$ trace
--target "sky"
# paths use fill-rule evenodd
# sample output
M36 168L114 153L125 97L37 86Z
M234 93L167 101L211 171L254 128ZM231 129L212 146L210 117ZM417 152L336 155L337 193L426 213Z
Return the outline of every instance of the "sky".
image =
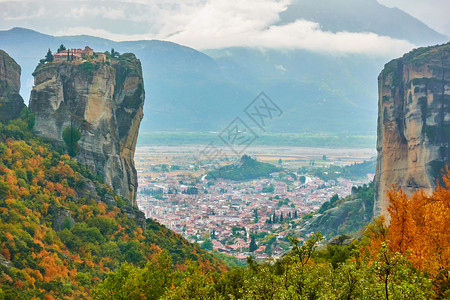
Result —
M112 1L108 0L78 0L12 1L0 0L0 30L7 30L13 27L23 27L36 30L43 33L54 35L75 35L84 34L107 38L118 41L148 39L168 40L200 50L239 46L245 46L278 49L305 49L315 51L339 53L361 53L379 55L407 52L414 47L410 42L370 33L328 32L321 30L320 24L303 20L285 25L276 25L280 12L284 11L291 0L135 0ZM390 7L398 7L424 21L437 30L449 22L450 0L378 0L383 4Z

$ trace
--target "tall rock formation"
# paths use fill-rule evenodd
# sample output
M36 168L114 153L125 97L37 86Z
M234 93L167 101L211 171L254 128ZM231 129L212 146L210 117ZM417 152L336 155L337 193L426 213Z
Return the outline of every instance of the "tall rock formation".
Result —
M427 193L431 193L441 175L441 170L449 162L450 150L450 43L444 45L417 49L405 55L386 64L378 79L379 85L378 137L377 142L378 159L375 180L376 187L374 209L375 215L383 214L387 215L388 201L386 193L393 183L401 188L409 196L419 189L423 189Z
M80 58L75 57L76 61L69 62L65 59L49 63L39 64L34 73L35 79L35 84L31 93L30 106L36 117L35 129L37 134L50 140L59 146L64 147L80 162L88 166L90 170L103 176L106 184L115 189L118 194L130 200L131 204L136 206L137 175L134 162L134 155L140 122L143 116L144 90L141 64L134 54L123 54L117 59L105 60L105 56L95 54L87 61L83 62Z
M20 89L20 82L21 68L7 53L0 49L0 122L5 123L12 119L19 117L21 111L25 106L24 102L22 98L19 93Z

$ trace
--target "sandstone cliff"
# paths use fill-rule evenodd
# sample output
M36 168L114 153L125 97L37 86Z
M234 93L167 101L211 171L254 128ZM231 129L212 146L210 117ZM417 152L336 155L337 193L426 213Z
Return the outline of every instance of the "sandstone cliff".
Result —
M19 65L4 51L0 50L0 122L5 123L12 119L17 118L20 114L21 110L25 107L24 102L22 98L19 93L20 89L20 81L21 69Z
M443 168L449 160L450 146L450 43L445 45L416 49L405 55L386 64L378 79L379 87L378 137L377 142L378 159L375 180L376 188L374 208L376 215L382 214L386 215L388 203L386 195L387 190L394 184L403 189L406 194L410 195L418 189L422 189L429 194L434 188Z
M31 93L30 106L36 117L35 129L37 134L50 140L59 146L64 147L80 162L86 165L95 173L101 174L105 178L105 183L116 190L117 194L130 200L131 204L136 206L137 175L134 163L134 155L140 122L143 116L144 92L141 64L134 54L122 54L119 59L114 59L103 62L56 62L39 64L34 73L35 79L35 84Z

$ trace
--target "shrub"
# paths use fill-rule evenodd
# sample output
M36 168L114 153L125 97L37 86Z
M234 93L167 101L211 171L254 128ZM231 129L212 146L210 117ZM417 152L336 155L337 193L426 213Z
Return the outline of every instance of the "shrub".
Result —
M72 157L76 156L78 149L78 142L81 138L81 134L77 128L70 126L69 126L64 129L62 136L65 143L67 147L67 151L70 156Z

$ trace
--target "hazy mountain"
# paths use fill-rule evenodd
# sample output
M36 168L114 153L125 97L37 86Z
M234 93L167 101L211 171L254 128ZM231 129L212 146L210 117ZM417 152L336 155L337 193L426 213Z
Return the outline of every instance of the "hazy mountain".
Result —
M227 76L241 82L245 81L248 87L254 90L264 90L287 111L280 120L274 124L272 131L291 131L296 127L297 131L337 131L361 132L376 131L377 95L377 77L384 64L391 58L355 54L339 55L321 54L303 50L289 50L282 51L245 48L230 48L203 51L215 59ZM372 32L377 34L405 40L418 45L433 44L447 41L447 37L435 31L417 19L396 8L389 8L380 4L374 0L295 0L280 16L280 20L276 25L285 25L300 19L304 19L320 23L321 30L335 32L345 31L352 32Z
M237 84L225 77L214 60L201 52L171 42L157 41L117 42L89 36L57 37L42 34L31 30L20 28L16 28L6 31L0 31L0 48L8 52L22 66L22 95L27 103L33 82L32 73L38 62L47 52L49 47L54 53L61 43L68 47L80 48L88 45L96 51L109 51L113 48L120 53L127 52L134 52L141 61L143 68L147 101L144 110L144 119L141 125L142 130L174 130L185 129L190 130L219 129L224 127L238 113L242 106L241 102L250 99L255 96L247 90L242 83Z
M141 130L145 132L182 130L187 131L221 131L237 116L246 117L242 110L263 90L283 111L282 116L265 129L271 132L331 132L374 133L376 128L377 98L377 77L384 64L394 57L371 56L360 54L334 55L303 50L276 50L248 48L233 48L199 51L170 42L156 41L115 42L90 36L54 37L25 29L15 28L7 31L0 31L0 49L6 50L22 67L22 94L26 102L33 83L32 73L39 59L43 58L49 48L55 51L62 42L68 47L80 48L89 45L96 51L105 51L113 48L121 53L133 51L142 63L147 98ZM333 31L371 32L409 41L416 44L428 43L433 44L443 41L446 37L434 31L418 20L397 9L391 9L379 4L374 0L319 0L315 1L297 0L281 16L279 24L286 24L302 18L320 23L322 30Z
M62 43L68 47L83 47L89 45L98 52L113 49L120 52L134 52L142 61L147 99L144 109L144 119L141 126L143 131L162 130L189 130L193 131L222 130L253 100L259 92L264 91L281 107L284 113L280 119L273 123L271 130L294 132L314 131L352 131L365 132L374 130L376 113L376 87L373 80L371 86L364 81L360 82L359 78L376 77L378 64L363 57L331 57L304 51L281 52L277 51L269 51L263 52L250 49L228 49L211 52L217 57L217 61L207 55L190 48L168 42L154 41L118 42L87 36L65 37L54 37L22 28L15 28L8 31L0 31L0 47L10 53L22 67L23 88L22 93L27 102L33 81L31 73L50 47L54 51ZM234 56L219 55L230 51L239 54ZM348 121L349 115L353 121Z
M318 22L321 26L322 30L334 32L344 31L353 32L371 32L381 35L389 36L394 38L407 40L417 45L425 45L448 42L448 37L435 31L422 22L403 11L397 8L389 8L380 4L375 0L316 0L312 1L308 0L294 0L285 11L280 14L280 20L279 24L285 24L290 23L298 19L303 19Z
M210 50L205 52L215 59L225 74L239 82L246 82L248 88L256 92L263 90L282 108L284 112L280 119L272 123L271 131L307 132L328 131L368 132L376 130L377 94L376 79L380 68L383 64L385 59L358 55L332 56L319 54L303 50L280 51L272 50L263 51L246 48L231 48L233 49Z

